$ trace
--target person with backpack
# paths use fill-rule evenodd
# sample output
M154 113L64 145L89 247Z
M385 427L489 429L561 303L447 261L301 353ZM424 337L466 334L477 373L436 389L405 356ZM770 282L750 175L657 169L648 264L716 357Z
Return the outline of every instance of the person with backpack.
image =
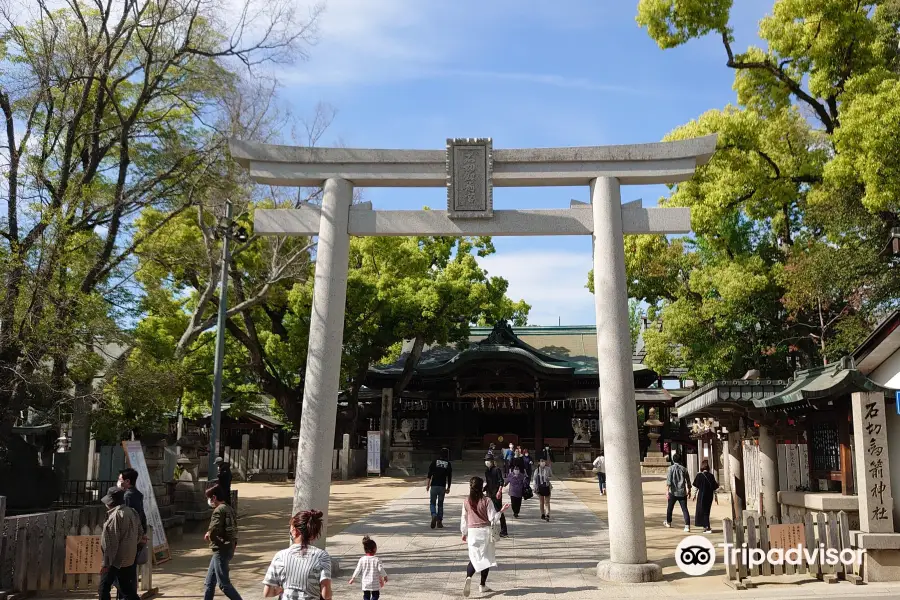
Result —
M690 529L690 517L687 506L687 500L690 499L689 474L686 468L680 464L680 455L676 453L672 458L672 463L668 469L666 477L667 493L667 506L666 519L663 524L666 527L671 527L673 509L676 502L681 506L685 524L684 531L689 533Z

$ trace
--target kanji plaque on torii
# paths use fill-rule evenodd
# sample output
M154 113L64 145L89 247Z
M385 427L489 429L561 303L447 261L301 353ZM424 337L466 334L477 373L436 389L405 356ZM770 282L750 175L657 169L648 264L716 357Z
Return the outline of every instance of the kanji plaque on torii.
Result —
M717 146L715 135L692 139L635 145L552 148L495 149L490 138L449 139L445 150L402 150L290 147L231 140L231 154L259 184L324 187L321 207L305 205L295 209L256 209L254 216L254 233L268 235L318 236L314 290L296 474L294 512L315 508L326 513L320 544L325 541L343 334L350 236L485 236L592 235L600 381L599 393L609 497L610 560L599 562L596 573L603 579L635 583L661 580L660 566L648 562L641 487L638 434L634 419L634 395L623 234L673 234L690 232L689 208L643 208L639 200L622 205L620 186L682 182L708 161ZM447 187L448 210L374 210L369 202L351 207L354 187ZM589 186L590 203L572 201L569 207L539 210L493 210L493 187Z
M493 205L492 192L493 188L492 173L493 164L492 149L492 140L488 138L455 138L447 140L447 172L448 214L451 219L460 218L489 218L493 216Z

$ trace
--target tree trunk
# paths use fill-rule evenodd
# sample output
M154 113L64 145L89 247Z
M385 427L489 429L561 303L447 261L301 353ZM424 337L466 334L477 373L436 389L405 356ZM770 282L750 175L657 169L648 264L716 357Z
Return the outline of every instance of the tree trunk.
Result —
M394 398L399 398L402 392L410 382L413 376L415 367L417 366L423 352L425 341L421 335L415 338L411 349L404 363L404 368L402 373L395 385L393 390Z

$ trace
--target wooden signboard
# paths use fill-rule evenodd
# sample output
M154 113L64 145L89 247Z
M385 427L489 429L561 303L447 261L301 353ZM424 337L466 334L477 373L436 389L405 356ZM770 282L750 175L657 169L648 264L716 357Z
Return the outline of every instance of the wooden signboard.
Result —
M771 525L768 528L770 548L786 550L800 546L805 546L805 528L803 523L791 523L793 524Z
M101 536L80 535L82 536L65 536L65 574L99 574L102 567Z
M144 509L147 519L148 527L152 527L153 540L151 541L154 560L157 564L167 561L171 558L168 544L144 455L142 446L139 441L122 441L129 466L138 472L137 485L138 490L142 493L144 501Z

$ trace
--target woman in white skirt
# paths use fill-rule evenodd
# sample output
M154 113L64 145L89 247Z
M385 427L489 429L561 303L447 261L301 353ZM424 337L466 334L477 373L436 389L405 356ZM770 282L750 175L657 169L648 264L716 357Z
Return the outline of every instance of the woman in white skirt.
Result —
M462 538L468 545L469 562L467 566L467 575L464 586L463 595L467 598L470 594L472 576L477 572L481 574L481 579L479 589L482 594L492 591L485 585L491 567L496 567L495 552L495 541L492 535L492 525L498 522L501 515L511 506L506 503L498 513L491 500L483 495L484 481L479 477L473 477L470 481L470 493L463 503L460 527Z

